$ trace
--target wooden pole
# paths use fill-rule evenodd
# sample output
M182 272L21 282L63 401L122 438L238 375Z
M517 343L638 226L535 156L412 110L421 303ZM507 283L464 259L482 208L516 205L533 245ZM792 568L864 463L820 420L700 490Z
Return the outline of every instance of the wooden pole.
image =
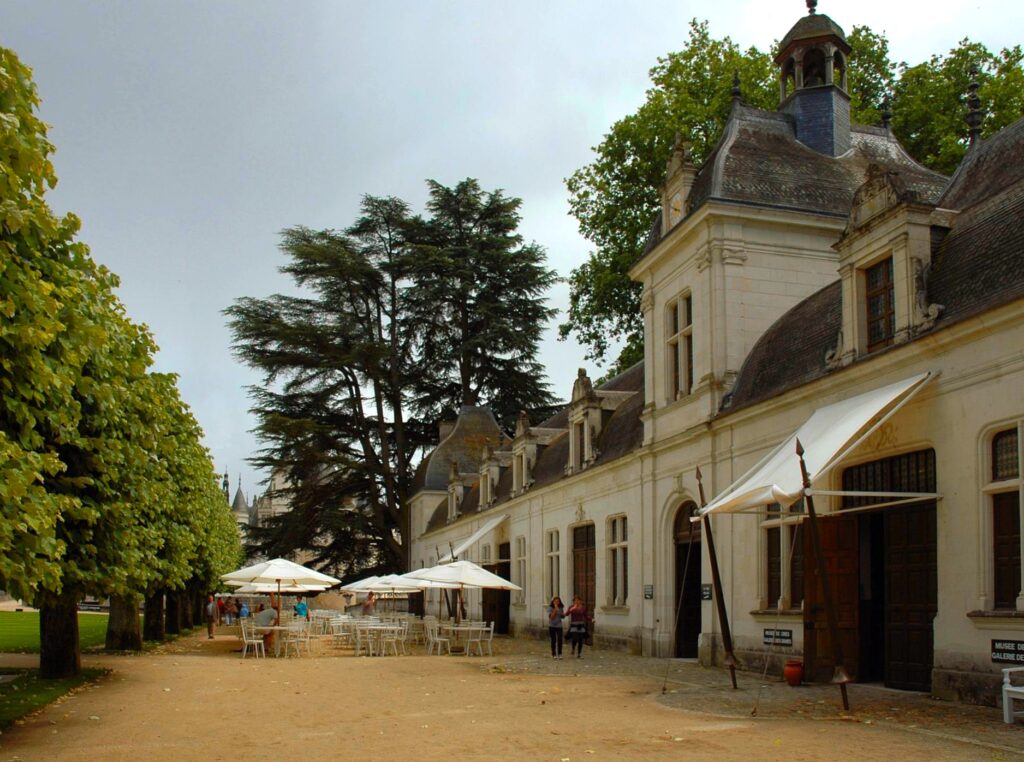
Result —
M846 684L851 680L844 669L844 657L839 636L838 619L821 544L813 498L810 492L811 484L810 479L803 456L804 450L798 438L796 444L796 454L798 455L805 494L810 534L816 564L822 585L823 595L835 666L832 682L839 684L844 710L849 710L849 698Z
M734 653L727 611L725 605L720 573L709 514L704 514L703 519L704 530L706 535L712 574L713 586L717 610L721 624L723 645L725 652L725 662L729 670L732 688L737 690L736 667L737 662ZM707 505L702 480L702 475L698 465L696 475L702 508Z

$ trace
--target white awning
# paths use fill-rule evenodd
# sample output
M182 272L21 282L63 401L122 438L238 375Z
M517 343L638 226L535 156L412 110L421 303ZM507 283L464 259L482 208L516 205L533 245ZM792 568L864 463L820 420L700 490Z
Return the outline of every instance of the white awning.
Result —
M501 514L503 515L493 517L488 520L475 532L467 539L455 546L452 552L452 560L456 559L489 532L496 528L500 524L504 521L509 518L509 514Z
M804 458L812 485L912 398L935 375L929 372L820 408L795 432L753 468L702 509L701 513L742 511L777 503L785 507L794 504L803 494L803 485L796 448L798 438L805 451Z

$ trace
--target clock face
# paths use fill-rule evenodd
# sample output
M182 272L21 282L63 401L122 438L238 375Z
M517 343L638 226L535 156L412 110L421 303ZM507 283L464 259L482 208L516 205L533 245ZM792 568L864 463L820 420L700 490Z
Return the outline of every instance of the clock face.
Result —
M677 192L670 200L669 211L669 218L671 223L674 224L680 220L683 215L683 206L681 194Z

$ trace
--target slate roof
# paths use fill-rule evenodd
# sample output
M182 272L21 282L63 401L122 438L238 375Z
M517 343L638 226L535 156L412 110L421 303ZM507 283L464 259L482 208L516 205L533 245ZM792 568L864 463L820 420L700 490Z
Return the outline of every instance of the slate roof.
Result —
M639 362L598 387L597 391L620 392L635 392L611 413L603 425L597 444L599 455L592 467L608 463L637 449L642 444L643 426L640 416L644 406L644 364ZM538 447L538 458L533 470L533 489L564 479L569 450L568 431L556 436L548 445ZM511 500L512 467L502 467L495 490L495 505ZM479 480L467 488L459 512L459 517L480 512L479 495ZM427 525L427 533L447 525L448 505L446 496L435 506ZM552 429L568 429L568 406L534 427ZM479 473L481 447L472 451L472 464L460 465L460 473ZM439 456L444 441L428 458L432 461L449 463L448 454L454 451L449 447ZM426 480L419 480L413 492L423 489L447 490L447 466L443 482L432 487L424 486ZM459 423L444 442L449 442L459 429ZM433 466L422 466L418 471L429 472ZM503 443L500 450L509 450L507 443Z
M846 43L846 39L843 29L829 17L823 14L811 13L799 19L783 38L779 45L779 59L783 58L790 44L800 40L815 39L835 35Z
M755 108L736 102L720 140L699 171L688 201L689 215L711 200L803 211L840 217L848 215L856 189L865 182L870 164L899 172L908 189L921 203L936 203L948 183L947 178L924 167L912 159L887 129L858 125L851 127L851 150L835 158L820 153L799 142L795 136L794 121L790 115ZM661 242L659 214L641 256L648 254Z
M484 406L463 406L450 433L418 466L414 479L413 493L424 489L433 490L447 490L450 465L453 460L457 462L459 473L474 473L478 471L478 459L485 444L497 448L503 439L503 435L490 409Z
M943 311L926 335L988 310L1024 298L1024 166L1024 118L972 150L954 176L938 205L970 204L954 220L946 235L937 237L927 284L928 302L943 305ZM841 320L841 289L838 280L813 294L778 319L755 344L744 363L726 405L729 411L759 402L826 375L825 354L836 346Z

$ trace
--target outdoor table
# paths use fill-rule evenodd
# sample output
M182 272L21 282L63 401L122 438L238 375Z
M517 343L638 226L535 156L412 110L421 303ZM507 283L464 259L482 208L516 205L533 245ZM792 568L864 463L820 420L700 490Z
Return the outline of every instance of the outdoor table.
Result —
M275 657L279 657L281 648L282 636L284 632L292 631L293 626L289 625L267 625L265 626L254 626L254 631L259 632L275 632L280 633L274 640Z
M452 652L459 652L469 656L469 652L466 645L459 642L463 633L466 633L467 641L472 633L479 632L488 628L478 625L472 625L443 623L439 625L441 630L454 636L456 642L451 645Z

